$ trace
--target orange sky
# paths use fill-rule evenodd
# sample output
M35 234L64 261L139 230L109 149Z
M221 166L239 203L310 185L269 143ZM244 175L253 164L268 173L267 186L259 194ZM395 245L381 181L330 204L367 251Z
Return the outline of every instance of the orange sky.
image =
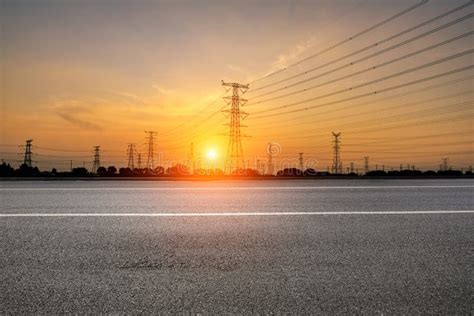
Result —
M19 146L32 137L39 168L68 169L70 159L77 165L91 165L93 145L101 145L103 164L126 165L126 144L135 142L139 151L145 156L145 130L157 131L155 164L168 165L187 158L191 141L195 144L196 156L205 156L210 149L218 153L217 166L223 163L227 147L227 116L217 112L225 106L220 80L246 83L305 59L419 2L415 1L271 1L122 1L45 1L41 3L3 0L0 16L1 30L1 99L0 148L2 158L16 165L21 158ZM250 100L244 108L249 114L242 133L251 136L243 138L244 158L254 168L257 158L266 163L266 146L271 140L282 150L275 158L280 165L297 165L298 153L303 152L307 165L323 169L332 164L331 131L341 131L341 154L345 170L351 162L362 171L363 156L369 156L372 167L398 168L401 163L428 169L437 169L442 157L448 157L455 168L468 168L473 162L473 69L465 70L397 89L347 101L343 100L473 65L472 44L473 19L466 15L472 14L474 6L469 6L358 54L309 73L305 72L385 39L462 5L469 1L437 1L433 0L382 26L334 49L252 84L244 97ZM336 71L341 66L465 17L461 21L378 55ZM343 92L337 92L425 64L442 60L462 52L466 54L416 71ZM414 55L386 65L382 64L413 53ZM269 87L265 86L282 80L286 81ZM414 53L432 46L428 51Z

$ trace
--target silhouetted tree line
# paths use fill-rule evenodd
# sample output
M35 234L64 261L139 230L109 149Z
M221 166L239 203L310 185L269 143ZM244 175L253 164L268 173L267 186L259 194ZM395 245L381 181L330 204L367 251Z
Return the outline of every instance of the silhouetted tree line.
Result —
M59 178L64 177L125 177L217 177L224 176L224 172L219 169L197 169L191 172L187 166L180 164L165 169L160 166L153 169L143 168L139 169L121 168L117 169L115 166L103 167L99 167L96 173L92 173L83 167L74 168L70 171L59 172L54 168L50 171L41 171L36 167L32 167L22 164L18 169L14 169L11 165L4 162L0 166L0 177L55 177ZM429 178L446 177L472 177L472 171L463 172L459 170L427 171L416 170L410 169L398 171L388 171L378 170L370 171L361 176L355 173L341 174L333 174L323 171L317 171L313 168L309 168L303 171L297 168L285 168L277 172L276 177L283 177L320 178L329 177L333 178L344 177L378 178L417 177ZM233 172L231 176L238 177L256 177L263 176L257 170L248 168L249 169L238 169Z

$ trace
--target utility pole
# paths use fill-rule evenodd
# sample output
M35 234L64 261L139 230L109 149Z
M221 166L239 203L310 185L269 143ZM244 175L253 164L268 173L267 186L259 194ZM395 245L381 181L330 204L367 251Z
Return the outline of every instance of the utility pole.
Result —
M141 163L142 163L141 159L141 155L139 152L138 157L138 162L137 160L138 166L139 171L141 168Z
M364 158L364 172L365 174L369 172L369 157L367 156L365 157Z
M24 164L28 166L28 167L32 167L32 139L28 140L26 140L24 158Z
M333 148L334 152L333 155L333 159L332 172L335 174L342 174L342 163L340 157L340 140L339 138L341 134L339 131L339 133L331 132L334 137L333 144Z
M93 146L94 150L94 157L92 171L93 173L97 173L97 170L100 166L100 146Z
M146 131L144 132L148 134L148 152L147 159L146 168L150 169L154 169L154 136L158 133L154 131Z
M354 173L354 164L352 161L350 164L350 173Z
M240 107L244 105L247 100L240 98L239 92L244 93L248 90L249 86L237 83L227 83L222 81L223 86L232 88L232 96L223 97L232 107L222 112L229 113L230 118L229 131L229 139L224 171L230 175L235 169L243 168L244 164L243 153L241 141L241 124L241 120L245 119L248 115L248 113L241 111Z
M304 153L299 153L299 166L302 173L305 171L303 170L304 168L303 154Z
M127 167L132 170L134 170L135 166L134 164L135 148L135 144L131 143L129 144L128 145L127 153L128 157L128 162Z

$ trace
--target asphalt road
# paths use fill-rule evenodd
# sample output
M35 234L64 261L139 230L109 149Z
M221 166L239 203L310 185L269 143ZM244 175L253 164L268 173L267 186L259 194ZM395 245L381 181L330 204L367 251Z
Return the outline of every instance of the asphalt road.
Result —
M179 313L239 313L384 314L472 314L474 310L474 214L447 214L371 215L354 215L199 217L0 217L1 255L0 313Z

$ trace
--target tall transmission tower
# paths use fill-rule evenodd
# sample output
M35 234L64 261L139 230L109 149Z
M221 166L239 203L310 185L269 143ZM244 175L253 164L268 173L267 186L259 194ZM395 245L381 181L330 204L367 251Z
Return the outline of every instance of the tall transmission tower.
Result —
M141 157L141 153L138 154L138 159L137 163L138 165L138 169L141 169L142 164Z
M135 168L134 160L135 152L135 144L131 143L129 144L128 145L127 152L128 158L128 162L127 167L132 170L136 169Z
M333 161L332 172L336 174L342 174L342 164L340 156L340 140L339 138L341 134L340 132L338 133L332 132L333 137L334 135L333 146L333 151L334 149L333 157Z
M32 167L32 139L28 140L26 140L24 158L24 164L28 166L28 167Z
M273 154L273 145L272 143L268 143L267 148L267 155L268 153L267 160L267 174L269 175L273 175L273 160L272 162Z
M94 150L94 157L92 171L94 173L96 173L101 164L100 161L100 146L93 146Z
M441 170L444 171L445 171L449 170L448 163L448 158L442 158L442 166Z
M302 171L300 172L304 172L304 166L303 153L301 153L303 152L299 153L299 169Z
M367 156L365 157L364 158L364 172L365 174L369 172L369 157Z
M243 149L242 151L241 136L241 120L245 119L249 114L240 109L241 105L244 105L248 101L239 97L239 92L243 94L248 90L249 86L237 83L227 83L222 81L223 86L232 88L232 96L223 97L231 105L231 109L223 110L223 112L229 113L230 118L229 131L229 139L225 165L225 172L231 173L236 169L244 168Z
M158 133L154 131L146 131L144 132L148 134L148 152L147 159L146 168L150 169L154 169L154 144L155 140L154 136Z
M190 144L190 150L188 155L188 159L189 165L188 167L191 174L194 174L194 172L196 168L194 154L194 144L192 141Z

